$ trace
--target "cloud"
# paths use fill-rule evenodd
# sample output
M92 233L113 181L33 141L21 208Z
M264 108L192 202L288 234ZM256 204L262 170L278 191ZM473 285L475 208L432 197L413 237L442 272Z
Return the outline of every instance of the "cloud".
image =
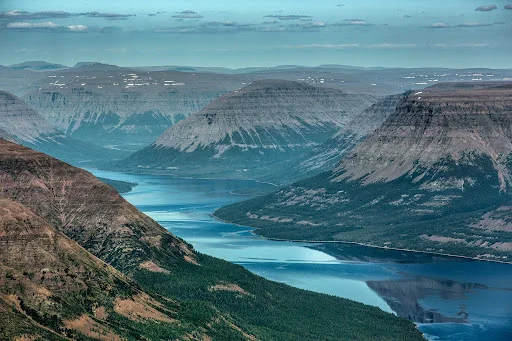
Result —
M108 20L125 20L131 17L135 16L135 14L128 14L108 13L94 12L76 13L72 13L61 11L50 11L30 12L24 11L14 10L12 11L4 12L0 12L0 19L23 20L46 19L52 19L67 18L81 16L99 18L105 18Z
M9 23L6 28L13 29L53 29L60 28L60 26L52 22L48 21L49 22L33 23L23 22L19 22Z
M234 33L246 31L253 31L257 30L256 25L248 24L241 24L237 22L233 21L210 21L198 25L178 26L158 29L154 32L163 33Z
M418 47L418 45L413 43L381 43L377 44L373 44L365 45L365 47L370 48L381 48L385 49L402 48L414 48Z
M299 20L303 19L312 18L311 16L307 15L266 15L263 17L270 18L274 18L280 20Z
M296 45L290 46L288 47L295 48L318 48L333 49L337 49L352 48L359 47L362 45L358 44L306 44L302 45Z
M438 22L431 25L425 26L423 27L427 28L439 29L446 28L450 28L451 26L444 22Z
M185 19L196 19L203 18L203 16L198 13L194 11L188 10L184 10L186 11L179 12L175 15L171 16L174 18Z
M151 16L155 16L167 13L166 11L158 11L153 13L149 13L146 15Z
M4 12L0 12L0 19L26 20L35 19L42 19L63 18L68 18L74 15L68 12L58 11L53 11L31 12L14 10L12 11Z
M511 10L512 10L512 4L508 4L510 5L506 5L505 4L504 9Z
M88 12L75 14L78 16L82 16L94 18L104 18L108 20L126 20L137 15L133 14L128 14L108 13L103 13L95 11L93 12Z
M475 11L479 11L486 12L498 9L496 5L484 5L476 8Z
M439 22L428 26L424 26L424 28L444 29L447 28L471 28L484 27L488 27L496 25L500 25L504 24L503 22L483 23L473 22L465 23L454 25L450 25L446 23L442 22Z
M67 32L84 32L88 30L87 26L83 25L73 25L65 26L59 25L50 21L46 22L33 23L25 22L15 22L6 24L7 29L24 30L47 30Z
M335 44L312 44L292 45L288 45L280 46L280 48L311 48L334 49L360 48L365 49L382 49L427 48L440 48L444 49L449 48L474 48L489 47L490 45L486 43L469 43L447 44L443 43L433 44L400 43L392 43L382 42L384 43L364 44L353 43Z
M373 25L362 19L345 19L343 22L334 24L332 25L339 26L368 26Z
M312 21L304 21L306 22L301 22L296 24L296 26L303 28L315 28L326 27L327 25L325 22L317 21L316 22Z
M66 27L71 31L76 32L82 32L87 31L87 26L83 25L70 25Z

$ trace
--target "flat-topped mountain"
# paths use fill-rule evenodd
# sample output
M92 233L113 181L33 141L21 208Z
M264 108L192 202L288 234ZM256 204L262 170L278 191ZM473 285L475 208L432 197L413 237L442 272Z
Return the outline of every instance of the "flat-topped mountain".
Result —
M61 69L69 68L69 67L61 64L51 63L50 63L43 61L29 61L25 62L11 65L7 66L12 69L21 70L27 70L44 72L49 71L53 71Z
M381 246L446 253L511 262L512 232L510 225L512 138L512 85L502 83L489 83L474 85L455 83L435 86L407 94L405 100L399 102L394 113L376 130L346 156L330 171L309 179L300 181L273 194L223 208L215 215L230 221L263 228L257 231L263 235L291 239L306 239L352 241Z
M471 163L471 159L482 157L490 159L500 181L500 186L504 191L510 184L510 176L507 165L509 155L512 150L512 87L508 84L500 85L496 83L474 85L458 83L454 84L441 84L410 94L407 101L400 104L396 113L379 129L354 151L352 155L341 162L335 170L341 178L362 179L366 182L391 181L407 174L411 174L418 170L426 173L439 162L445 159L449 159L458 164Z
M0 265L0 335L2 340L67 340L71 339L104 340L296 340L332 340L337 338L369 340L394 340L398 334L402 340L422 340L421 334L413 324L377 308L346 300L296 289L261 278L236 265L198 253L187 243L173 235L127 202L111 187L103 183L87 172L25 147L0 140ZM273 313L261 315L262 310Z
M120 163L121 167L146 168L180 174L229 177L260 178L268 174L277 172L286 165L280 167L275 164L285 159L292 163L316 146L324 142L349 121L376 100L373 96L346 93L340 90L315 87L303 83L283 80L264 80L255 82L241 89L229 93L215 100L203 109L168 129L153 145L136 153L126 160Z
M242 86L242 77L176 72L149 72L96 63L85 63L72 68L49 73L35 85L37 88L23 97L26 102L57 128L72 136L86 141L104 146L114 145L118 148L136 150L152 142L171 125L206 106L209 102L226 93Z

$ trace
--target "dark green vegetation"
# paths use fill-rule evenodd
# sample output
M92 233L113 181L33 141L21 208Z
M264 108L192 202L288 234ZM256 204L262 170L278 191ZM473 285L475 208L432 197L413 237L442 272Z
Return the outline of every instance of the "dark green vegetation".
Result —
M381 182L364 185L359 181L328 181L334 174L324 173L312 178L298 182L269 195L233 204L217 210L215 216L234 223L259 228L256 233L266 237L294 240L319 240L356 242L371 245L478 257L490 252L496 260L511 261L510 251L491 248L497 243L512 241L512 233L507 231L494 231L482 228L479 224L485 214L512 203L510 194L499 192L499 181L488 158L474 159L472 166L456 167L453 160L446 160L427 172L420 181L411 185L412 180L423 174L421 170L389 182ZM449 178L463 173L469 178L478 179L476 183L466 185L462 194L458 187L432 192L426 184L435 183L436 179Z
M177 268L171 269L171 275L152 273L145 271L137 273L134 277L143 286L168 297L175 297L186 303L183 307L185 313L198 322L206 322L215 318L219 311L228 313L234 318L235 324L247 332L263 340L373 340L396 340L397 334L402 339L415 338L418 333L415 329L407 329L409 323L401 319L384 314L379 308L365 306L352 301L302 290L266 280L249 272L242 267L204 255L199 255L198 262L203 266L199 268L191 264ZM217 284L225 284L225 290L213 290Z
M263 279L236 265L197 253L192 247L174 236L128 203L111 187L102 183L90 174L30 149L0 140L0 176L2 188L0 192L0 253L0 334L3 340L12 340L21 335L39 340L58 339L67 337L79 340L375 340L422 340L422 335L412 323L375 308L351 301L297 289Z

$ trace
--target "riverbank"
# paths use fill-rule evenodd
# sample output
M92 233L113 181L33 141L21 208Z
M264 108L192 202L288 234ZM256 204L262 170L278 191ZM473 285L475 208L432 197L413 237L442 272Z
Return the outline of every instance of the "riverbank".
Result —
M512 265L512 262L508 262L496 260L474 257L452 254L428 251L410 249L398 248L363 243L350 241L317 240L287 239L270 237L262 236L256 232L261 229L251 226L238 224L228 221L216 216L213 212L210 216L220 222L251 229L251 233L259 238L271 241L275 241L297 243L320 244L340 244L357 245L359 246L387 250L406 252L438 256L449 257L467 260L486 262Z

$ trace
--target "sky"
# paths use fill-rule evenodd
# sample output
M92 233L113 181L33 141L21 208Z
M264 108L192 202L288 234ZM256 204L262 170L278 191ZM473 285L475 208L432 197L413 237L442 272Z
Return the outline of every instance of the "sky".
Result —
M183 65L192 66L213 66L233 68L257 66L338 64L371 67L471 67L512 68L512 0L420 0L202 0L174 1L166 0L0 0L0 65L8 65L31 60L41 60L73 66L76 62L95 61L123 66Z

